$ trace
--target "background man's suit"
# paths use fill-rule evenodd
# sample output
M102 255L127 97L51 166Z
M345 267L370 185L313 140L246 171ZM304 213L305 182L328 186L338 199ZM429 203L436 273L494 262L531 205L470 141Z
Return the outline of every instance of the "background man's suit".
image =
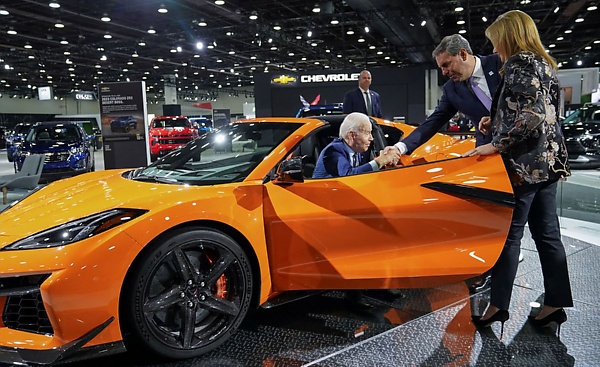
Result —
M365 163L365 153L361 153L361 158L358 167L352 167L352 158L350 155L347 144L341 138L336 138L328 145L323 149L318 158L313 174L312 178L320 178L339 177L374 171L370 163Z
M343 103L343 110L344 114L348 114L354 112L359 112L368 115L364 96L360 88L356 88L346 93ZM379 94L369 89L369 94L371 99L372 109L373 112L371 116L378 117L382 118L381 109L380 98Z
M443 94L434 112L414 131L402 141L406 146L409 153L428 140L436 133L459 111L466 115L475 126L476 136L476 147L491 142L491 134L486 136L481 133L478 128L479 122L483 116L490 116L490 112L477 97L473 91L469 80L460 82L456 82L449 80L443 85ZM501 81L501 77L499 73L502 63L498 55L494 54L489 56L479 56L481 64L490 92L492 99Z

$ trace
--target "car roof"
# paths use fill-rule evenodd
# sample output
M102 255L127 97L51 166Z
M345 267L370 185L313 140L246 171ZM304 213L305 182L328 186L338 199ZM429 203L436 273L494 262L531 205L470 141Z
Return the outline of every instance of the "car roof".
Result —
M153 118L155 119L153 120L159 120L176 119L189 119L185 116L157 116Z
M78 126L77 124L69 121L45 121L43 122L38 122L33 125L33 127L42 126L55 126L59 125L70 126Z

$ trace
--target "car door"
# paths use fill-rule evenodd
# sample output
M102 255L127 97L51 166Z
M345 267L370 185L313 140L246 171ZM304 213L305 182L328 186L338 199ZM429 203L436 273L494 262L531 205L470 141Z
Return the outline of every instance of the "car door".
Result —
M339 178L305 180L299 183L283 184L272 181L265 184L264 206L265 228L272 279L275 291L306 289L427 287L468 278L486 271L494 264L504 244L512 215L512 190L499 156L452 159Z

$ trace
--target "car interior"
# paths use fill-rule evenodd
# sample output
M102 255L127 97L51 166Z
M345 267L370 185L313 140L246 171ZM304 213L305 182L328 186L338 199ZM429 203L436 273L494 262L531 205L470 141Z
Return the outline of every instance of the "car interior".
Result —
M318 117L327 124L316 130L302 140L292 155L293 157L302 156L303 175L305 179L311 179L317 160L322 150L332 141L339 136L339 127L346 116L324 116ZM403 132L392 128L388 134L385 134L382 128L371 118L373 140L367 152L369 159L373 159L381 149L388 145L393 145L401 139Z

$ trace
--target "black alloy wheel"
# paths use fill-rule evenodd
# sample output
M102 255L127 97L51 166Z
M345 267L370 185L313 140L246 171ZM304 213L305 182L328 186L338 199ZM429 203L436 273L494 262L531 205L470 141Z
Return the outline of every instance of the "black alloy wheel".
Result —
M214 349L226 341L239 326L249 308L253 289L251 269L248 259L242 249L232 238L221 232L202 227L176 229L162 238L136 263L128 287L124 288L120 322L125 328L123 333L127 347L141 348L165 357L178 359L195 357Z

